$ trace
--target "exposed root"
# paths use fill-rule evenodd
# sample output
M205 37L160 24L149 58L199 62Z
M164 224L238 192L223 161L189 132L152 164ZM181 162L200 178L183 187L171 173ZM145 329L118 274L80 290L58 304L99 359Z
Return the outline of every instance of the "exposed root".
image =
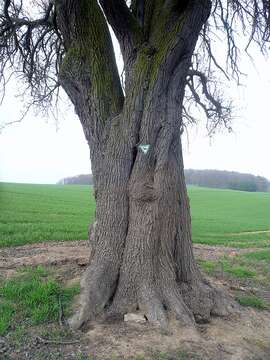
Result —
M239 304L235 302L232 298L230 298L228 294L221 290L216 288L212 288L213 294L213 306L211 310L211 315L216 316L224 317L238 312L239 310Z
M48 344L65 345L69 345L79 343L79 340L72 340L66 341L54 340L43 338L39 336L38 337L37 335L35 339L39 342L44 344Z
M151 287L142 286L139 297L139 307L141 311L143 311L148 321L154 325L158 325L159 326L163 329L167 329L168 325L168 321L164 305L160 299L158 295L155 290L151 289Z
M209 283L201 281L197 281L189 284L183 283L181 285L181 291L183 299L188 307L192 312L197 323L206 323L210 321L211 315L220 316L226 316L232 313L236 305L234 301L226 294L222 290L218 289L212 287Z
M99 268L99 273L93 274L93 268L89 267L83 277L81 283L82 290L80 300L81 304L79 312L74 315L69 321L69 325L74 329L82 327L87 321L95 319L100 316L105 318L106 321L113 319L115 321L122 319L126 313L134 312L138 311L145 316L149 323L159 327L164 330L168 330L169 318L176 318L181 326L194 326L195 322L200 323L206 323L210 321L211 315L218 316L226 316L235 311L236 305L232 299L221 290L212 287L209 283L205 282L201 279L190 283L183 283L180 285L175 281L162 282L156 286L144 284L136 287L136 291L130 292L126 286L118 282L117 287L120 291L115 292L116 282L110 284L104 281L104 274ZM125 289L124 293L121 289ZM114 299L111 298L115 295Z
M68 323L71 328L75 330L76 330L82 327L84 323L91 319L92 312L91 311L90 299L90 295L88 291L88 287L86 284L86 280L87 282L89 268L88 268L83 275L83 276L80 283L81 287L80 299L79 304L80 302L80 307L78 311L74 313L72 317L68 319Z
M181 325L186 326L190 326L194 325L194 319L193 315L191 311L186 305L183 300L182 295L179 288L178 287L176 283L175 286L168 289L167 290L165 295L166 297L166 304L168 308L175 316L177 320L181 322Z
M117 272L113 266L109 266L109 264L104 264L97 266L93 262L86 270L81 280L80 309L68 320L69 326L75 330L81 328L84 324L90 320L94 320L98 315L103 313L106 305L109 301L115 289L117 281Z
M181 326L193 326L197 323L206 323L210 321L211 315L218 316L225 316L236 310L236 304L222 291L212 287L210 283L203 279L199 271L192 271L193 281L178 283L171 267L164 267L160 273L141 271L136 261L132 263L135 267L123 266L120 270L120 264L104 259L101 264L98 257L94 257L83 276L81 283L80 309L69 321L69 325L74 329L78 329L90 320L103 319L112 321L123 319L125 314L139 312L146 317L150 324L157 325L162 329L167 330L170 319L177 319Z

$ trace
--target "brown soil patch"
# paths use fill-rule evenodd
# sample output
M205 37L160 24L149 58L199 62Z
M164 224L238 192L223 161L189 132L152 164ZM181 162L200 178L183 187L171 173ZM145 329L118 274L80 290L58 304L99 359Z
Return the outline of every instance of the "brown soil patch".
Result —
M87 265L89 259L90 251L87 241L60 241L56 242L46 242L14 247L0 249L0 270L7 276L12 275L16 269L16 268L24 266L35 266L39 265L46 266L53 266L76 265L82 266Z
M92 330L88 331L85 337L89 339L89 353L98 354L100 359L112 359L114 355L119 357L119 359L127 359L139 354L143 354L146 359L155 359L154 354L158 351L169 354L176 354L180 352L185 352L194 359L198 359L225 360L270 359L270 335L269 331L270 314L267 312L257 312L251 309L242 309L240 313L228 319L215 318L210 324L201 326L197 329L181 328L177 323L171 323L170 332L165 334L159 330L147 325L130 324L111 325L95 325Z
M200 325L196 329L182 328L176 322L172 322L169 331L165 333L147 323L141 324L123 322L107 324L98 323L92 324L82 332L77 332L73 334L75 338L80 339L79 343L69 344L48 344L38 343L35 338L37 332L34 328L29 338L29 342L18 349L9 353L10 359L19 360L25 359L38 360L45 360L64 359L68 360L87 359L78 355L91 355L95 359L106 360L135 359L135 355L143 355L145 359L167 360L172 359L229 360L265 360L270 359L270 334L269 330L270 316L269 311L257 311L253 309L240 307L240 311L226 319L218 318L213 318L210 324ZM31 266L36 265L53 266L59 279L69 284L79 281L80 275L88 262L90 250L86 241L74 241L72 242L50 242L5 249L0 249L0 270L4 275L9 276L20 266ZM240 249L194 244L195 256L199 258L213 260L225 255L234 256L244 252L258 250L254 249ZM211 279L218 286L223 287L234 296L230 283ZM168 357L159 357L158 352L166 353ZM8 343L9 339L0 339L0 341Z
M87 265L89 259L90 251L87 241L60 241L54 242L46 242L28 245L0 249L0 268L2 271L15 269L22 266L35 266L39 265L48 266L53 265L76 264L80 266ZM194 244L194 252L196 257L207 260L214 260L226 255L231 256L235 256L240 254L260 250L256 248L242 249L230 247L205 245L199 244Z
M240 313L228 318L213 318L210 324L201 325L196 328L182 328L175 322L171 322L169 331L165 332L147 324L125 323L106 324L92 323L90 329L73 334L73 339L77 339L77 343L64 345L65 339L54 344L40 342L36 336L36 332L34 328L28 342L18 350L10 352L10 359L15 360L29 359L34 360L91 360L186 360L190 359L197 360L270 360L270 335L269 330L270 316L269 312L263 311L258 312L252 309L242 308Z
M218 246L214 246L199 244L195 244L193 245L194 253L195 257L205 260L217 260L221 257L226 256L233 257L242 254L250 252L254 252L262 249L254 248L238 248L232 247Z

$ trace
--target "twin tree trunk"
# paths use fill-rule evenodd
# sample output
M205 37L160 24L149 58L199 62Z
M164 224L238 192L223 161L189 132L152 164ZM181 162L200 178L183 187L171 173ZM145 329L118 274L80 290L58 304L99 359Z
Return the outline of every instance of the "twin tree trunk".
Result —
M191 224L189 204L184 177L181 141L181 110L184 94L186 77L199 32L209 13L209 1L189 1L184 5L174 6L179 1L149 1L143 17L138 17L139 1L134 2L133 14L126 6L124 1L100 1L103 13L95 0L77 0L59 1L58 22L65 41L66 53L61 69L60 81L74 104L90 147L96 204L96 220L95 235L91 245L91 259L82 281L81 309L71 322L72 327L79 327L87 321L103 315L120 317L129 312L141 311L149 321L165 327L169 318L174 315L185 325L209 320L211 314L223 315L227 313L227 305L223 295L204 280L194 260L191 238ZM122 90L115 62L111 40L106 20L110 23L119 41L125 64L125 97Z

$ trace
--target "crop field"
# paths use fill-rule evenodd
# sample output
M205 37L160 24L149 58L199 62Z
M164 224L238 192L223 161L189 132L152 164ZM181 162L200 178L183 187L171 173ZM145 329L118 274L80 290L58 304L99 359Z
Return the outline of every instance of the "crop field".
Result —
M0 183L0 247L13 246L52 240L79 240L87 239L87 231L89 222L93 221L95 209L94 199L90 186L81 185L41 185ZM236 191L193 187L188 187L192 216L193 239L195 243L215 245L225 245L239 247L267 247L270 242L270 193L252 193Z
M189 193L192 215L193 229L193 238L195 243L215 245L225 245L237 247L267 247L270 243L270 193L259 192L255 193L229 190L216 189L193 187L189 187Z
M97 354L109 352L110 359L123 360L122 354L111 352L130 348L131 339L138 341L145 332L131 326L126 336L127 324L116 323L115 327L104 328L93 338L90 332L71 331L65 324L78 305L76 297L80 290L79 280L89 260L89 248L86 241L60 241L64 240L87 240L88 223L94 220L95 204L91 187L75 185L41 185L0 183L0 360L26 359L45 360L94 360ZM225 320L219 317L210 325L200 325L212 344L210 350L209 342L196 334L196 342L181 340L182 332L177 333L174 341L179 342L179 348L171 349L171 340L164 353L163 347L157 348L158 343L163 344L167 336L154 335L152 340L147 339L142 347L144 352L149 357L144 357L135 345L136 356L127 359L134 360L140 359L167 360L215 359L223 357L224 353L233 354L234 348L241 353L247 350L256 357L247 356L238 358L261 359L268 359L270 351L269 323L270 315L270 193L251 193L227 190L192 187L188 187L192 217L192 225L195 257L201 269L214 285L221 286L240 304L241 316ZM213 351L211 357L204 353L205 349Z
M50 240L62 240L87 239L87 230L89 222L93 220L95 208L94 198L89 186L47 185L13 184L0 183L0 246L13 246Z

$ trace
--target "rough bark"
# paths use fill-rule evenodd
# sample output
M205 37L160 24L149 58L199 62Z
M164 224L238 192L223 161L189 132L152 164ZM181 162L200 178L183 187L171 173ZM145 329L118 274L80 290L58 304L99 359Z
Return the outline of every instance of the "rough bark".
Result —
M181 107L184 95L186 77L199 32L209 14L210 2L206 0L196 0L184 2L172 1L145 1L143 15L140 7L141 1L134 1L131 13L123 1L101 1L104 13L118 37L125 63L126 75L125 98L122 91L113 53L112 44L104 16L96 1L59 1L58 12L58 22L64 38L67 52L62 66L60 80L74 104L90 147L96 202L96 223L90 264L84 275L82 282L81 310L72 321L73 327L79 327L87 321L102 315L121 316L128 312L139 310L152 322L166 326L169 315L173 314L184 324L191 324L195 321L208 321L211 314L226 315L228 308L224 296L203 279L194 260L191 239L191 224L188 199L184 178L181 142ZM140 146L147 145L148 149Z

